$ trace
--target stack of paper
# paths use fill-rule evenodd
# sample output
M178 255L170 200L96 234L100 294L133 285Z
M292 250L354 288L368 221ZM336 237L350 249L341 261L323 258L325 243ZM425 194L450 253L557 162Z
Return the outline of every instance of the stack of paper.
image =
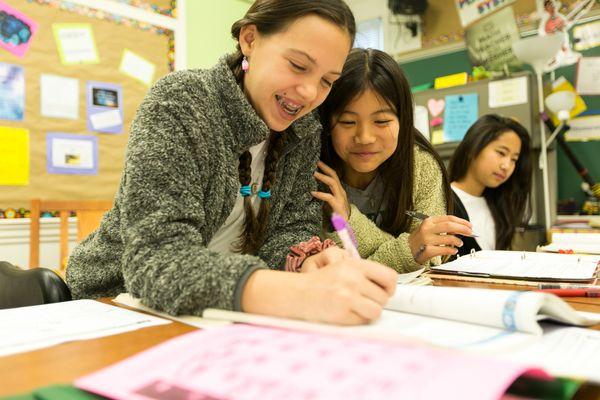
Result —
M95 338L125 332L156 325L167 324L171 321L109 305L93 300L79 300L74 301L0 310L0 356L33 350L70 341Z

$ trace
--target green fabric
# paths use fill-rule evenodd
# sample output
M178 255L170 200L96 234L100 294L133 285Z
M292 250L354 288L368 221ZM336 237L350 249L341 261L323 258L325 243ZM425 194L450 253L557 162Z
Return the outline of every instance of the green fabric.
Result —
M568 400L573 398L582 385L582 381L566 378L556 378L550 381L540 380L534 377L525 376L521 376L508 388L506 393L517 396L528 398L555 400Z
M6 397L1 400L102 400L106 398L96 395L90 393L76 388L71 385L52 385L50 386L40 388L30 393L21 395Z
M351 205L351 212L349 222L355 234L358 244L358 250L361 256L388 266L400 273L406 273L423 267L414 261L408 242L409 233L405 232L396 237L378 228L376 224L358 210L355 205ZM415 210L431 216L446 215L446 205L442 175L438 162L428 153L415 145L413 202ZM425 264L439 265L441 261L441 257L435 257ZM411 225L411 231L418 227L420 221L414 220Z

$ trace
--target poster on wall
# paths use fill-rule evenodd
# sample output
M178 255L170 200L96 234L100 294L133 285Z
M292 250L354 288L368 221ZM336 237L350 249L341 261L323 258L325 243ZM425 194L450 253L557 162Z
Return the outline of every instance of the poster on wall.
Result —
M0 47L21 58L26 54L30 46L32 39L38 28L37 22L15 9L9 6L4 2L0 0Z
M126 48L123 53L122 59L119 67L119 71L139 81L148 86L152 85L156 67L153 63Z
M0 63L0 119L19 121L23 120L25 105L25 86L24 71L22 67L15 65L4 63Z
M89 131L118 134L123 132L123 108L122 89L120 85L101 82L88 81L87 86L87 126Z
M47 173L56 174L96 175L98 172L98 152L97 137L93 136L51 132L46 135L47 155Z
M29 185L29 180L30 161L29 154L29 131L26 129L0 126L0 186L8 185L12 186L19 185Z
M56 118L79 119L79 80L75 78L71 78L48 74L40 74L40 103L41 115L45 117Z
M517 0L455 0L456 7L460 18L461 24L464 27L468 27L467 26L507 5L514 3Z
M62 65L93 64L99 63L99 59L94 38L92 27L90 24L63 23L61 24L53 24L52 27Z
M600 45L600 20L595 22L589 23L581 25L578 25L573 28L573 38L574 46L575 50L579 51L586 50L596 47Z
M445 101L446 105L444 113L443 137L445 142L461 141L469 128L477 119L479 110L478 105L478 93L468 93L470 94L451 95L445 96Z
M507 7L477 22L465 30L465 41L470 59L473 65L478 66L483 66L489 71L504 71L506 66L508 68L520 65L519 61L514 54L512 50L512 43L520 39L520 36L512 7Z

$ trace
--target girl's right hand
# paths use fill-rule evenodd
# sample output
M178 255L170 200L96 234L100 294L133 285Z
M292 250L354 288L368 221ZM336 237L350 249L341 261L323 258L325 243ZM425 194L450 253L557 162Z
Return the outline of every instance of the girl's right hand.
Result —
M473 236L472 225L469 221L450 215L445 216L439 216L429 217L422 221L420 225L409 235L408 241L413 257L417 263L423 264L433 257L440 256L453 255L457 253L457 247L462 247L463 241L454 235Z
M340 257L339 249L327 249L336 253L331 262L305 274L299 274L306 281L306 287L300 311L303 319L314 321L346 325L364 324L379 318L384 306L395 291L397 280L397 273L392 269L376 262L352 258L350 256Z

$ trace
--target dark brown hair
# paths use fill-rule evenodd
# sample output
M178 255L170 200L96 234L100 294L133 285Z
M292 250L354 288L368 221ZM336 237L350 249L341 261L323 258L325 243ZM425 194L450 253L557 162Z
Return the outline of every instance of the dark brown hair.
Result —
M333 148L331 131L340 115L349 103L369 89L378 94L395 112L399 121L398 144L394 153L377 169L385 187L383 217L380 228L395 236L409 230L411 222L405 211L414 209L413 193L414 183L414 146L416 145L432 155L440 167L446 200L447 210L451 209L451 192L443 162L427 139L413 126L413 100L408 82L402 70L392 57L384 52L372 49L352 49L344 66L342 75L335 83L329 96L319 109L324 131L322 150L322 160L336 170L343 181L343 162Z
M455 151L450 161L449 168L450 181L459 181L465 177L471 164L485 147L507 131L515 131L521 142L521 150L514 171L507 181L495 188L485 187L483 195L489 207L495 223L496 237L496 249L501 250L509 249L516 228L524 223L530 216L528 201L530 196L532 180L531 146L529 133L521 124L512 119L493 114L489 114L481 117L469 128L464 138Z
M354 16L343 0L256 0L249 9L243 18L232 24L231 32L234 39L239 41L239 37L242 27L254 24L261 35L271 35L283 31L292 23L298 19L310 15L316 15L346 30L353 43L356 31ZM248 195L244 200L245 217L244 228L239 243L238 248L242 253L255 254L263 242L270 210L270 199L266 198L261 199L258 215L255 214L251 204L251 199ZM284 133L271 132L265 163L265 170L261 190L266 192L272 188L275 182L276 174L276 167L282 151ZM238 41L237 51L228 57L227 62L239 84L243 86L243 78L244 74L241 68L243 55ZM249 185L251 178L251 154L247 151L241 155L238 169L240 185Z

